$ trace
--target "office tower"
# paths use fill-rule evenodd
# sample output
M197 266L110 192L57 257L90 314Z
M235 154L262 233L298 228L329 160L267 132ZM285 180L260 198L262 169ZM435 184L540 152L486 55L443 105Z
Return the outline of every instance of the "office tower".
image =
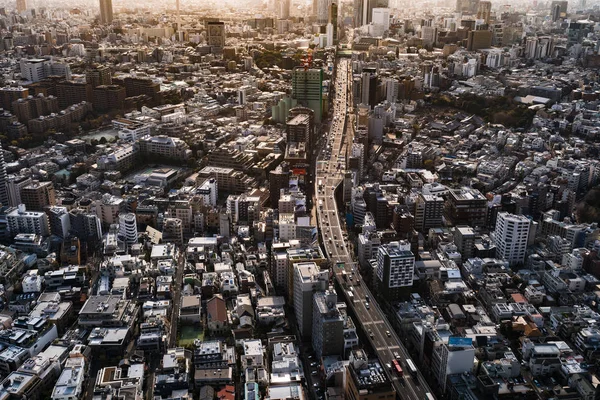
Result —
M512 214L505 212L499 212L497 216L495 229L491 234L491 238L496 248L496 253L497 257L508 261L510 265L515 265L523 263L525 258L531 222L526 216Z
M312 345L319 360L322 356L343 354L344 346L344 319L337 305L337 295L331 286L326 292L318 292L314 294L313 301Z
M16 208L14 208L6 214L8 227L11 236L14 236L20 233L35 234L42 236L50 236L50 230L48 216L43 212L27 211L25 204L21 204Z
M180 0L176 0L176 29L179 30L180 28L181 23L180 8Z
M26 0L16 0L16 9L18 13L21 13L27 10L27 7Z
M388 8L389 3L388 0L368 0L367 2L366 17L366 22L363 24L369 24L374 21L373 20L373 10L376 8Z
M562 18L565 18L567 15L568 1L557 0L553 0L551 4L551 13L552 21L556 22L557 21Z
M421 30L421 36L423 43L423 45L428 46L432 46L436 43L437 37L437 28L435 27L427 26L423 26Z
M415 201L415 229L420 232L427 233L430 228L434 228L442 226L442 219L444 212L444 200L442 197L435 195L427 195L419 194Z
M377 104L377 91L378 81L377 68L363 68L362 78L361 85L361 103L368 106L373 107Z
M113 20L113 13L112 0L99 0L100 8L100 23L105 24L111 24Z
M383 31L388 31L389 29L389 22L390 12L389 8L374 8L372 12L372 20L373 24L383 26Z
M376 274L377 286L384 297L390 300L398 299L404 290L413 286L415 257L410 249L410 243L406 241L399 241L383 245L378 248L377 259Z
M443 341L437 346L433 347L433 351L431 357L431 373L435 377L443 392L445 391L449 375L458 375L464 373L469 372L473 369L475 357L475 350L472 344L472 338L454 337L449 337L447 342Z
M475 14L477 11L480 0L457 0L456 3L456 12L466 13L471 14Z
M366 15L367 10L368 12L368 0L354 0L354 27L359 27L365 25L367 20Z
M300 67L295 67L292 73L292 99L295 99L299 104L309 108L314 111L314 123L320 123L322 118L323 100L323 70L320 68Z
M336 44L339 38L338 35L338 4L335 2L331 2L330 6L329 7L329 15L328 22L332 24L333 28L333 41L332 43L328 43L329 46Z
M112 85L112 74L110 68L106 66L97 66L96 68L90 69L86 71L86 82L92 86L92 89L102 85Z
M297 320L298 329L303 339L307 338L312 334L313 312L313 296L315 292L323 291L327 288L329 275L328 270L321 270L317 264L313 262L302 262L294 264L293 303L294 309Z
M329 13L329 9L331 1L332 0L317 0L317 23L321 25L325 25L328 21Z
M475 31L468 31L467 51L474 51L482 49L486 49L491 47L492 39L492 32L488 30L479 30Z
M44 211L46 207L56 205L55 192L53 183L49 181L45 182L34 181L21 189L21 198L23 203L27 208L28 210L37 211Z
M490 23L491 11L491 2L489 1L480 1L478 6L477 15L477 19L484 20L485 25Z
M6 164L4 158L4 151L0 146L0 206L9 206L10 202L9 200L8 187L8 178L6 168Z
M478 190L467 187L463 187L459 189L450 189L448 194L446 206L446 218L454 225L467 225L475 227L481 227L485 226L487 219L488 204L486 197Z
M278 11L280 20L281 19L288 19L290 16L291 0L279 0L279 4Z
M225 45L225 26L224 22L216 21L207 21L206 25L207 33L207 44L212 47L220 48L222 49Z

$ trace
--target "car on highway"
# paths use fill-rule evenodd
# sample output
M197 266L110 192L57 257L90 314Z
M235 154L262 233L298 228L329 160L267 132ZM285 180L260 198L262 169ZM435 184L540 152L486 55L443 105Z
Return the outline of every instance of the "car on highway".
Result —
M365 307L368 311L370 308L370 307L369 303L365 303Z
M398 352L394 351L393 354L396 360L399 360L400 358L400 356Z
M370 337L373 338L374 338L374 335L371 329L369 329L368 332Z
M387 337L391 337L391 333L389 330L387 331L386 332Z

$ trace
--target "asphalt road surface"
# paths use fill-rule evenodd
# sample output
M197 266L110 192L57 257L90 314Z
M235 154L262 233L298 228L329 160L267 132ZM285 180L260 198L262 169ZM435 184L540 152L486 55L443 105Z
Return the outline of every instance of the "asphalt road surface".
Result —
M339 59L337 63L335 86L334 113L327 143L316 161L316 172L315 187L318 222L326 254L332 263L337 281L344 290L345 298L357 317L357 325L362 328L386 371L400 399L420 400L425 399L427 393L432 392L420 372L414 376L409 373L406 359L411 358L363 281L346 245L342 217L338 212L335 196L335 191L342 181L346 157L347 143L352 143L352 128L345 121L352 105L351 96L352 75L350 61L346 59ZM399 361L404 371L404 379L384 367L396 358L394 353L399 354ZM352 292L353 298L349 297L348 292ZM346 271L346 279L342 272Z

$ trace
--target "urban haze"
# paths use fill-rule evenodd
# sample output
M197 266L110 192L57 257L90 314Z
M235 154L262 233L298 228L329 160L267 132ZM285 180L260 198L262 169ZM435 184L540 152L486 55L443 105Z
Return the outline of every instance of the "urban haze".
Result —
M543 400L600 399L600 5L597 0L168 0L0 0L0 400Z

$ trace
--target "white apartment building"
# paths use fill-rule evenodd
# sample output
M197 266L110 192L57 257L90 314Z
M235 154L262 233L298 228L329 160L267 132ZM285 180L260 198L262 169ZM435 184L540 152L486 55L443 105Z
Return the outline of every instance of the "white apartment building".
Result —
M516 215L505 212L499 212L497 218L495 229L490 236L497 249L496 253L498 258L508 261L510 265L520 264L524 262L525 258L531 222L528 218L522 215Z
M20 204L18 207L7 213L8 228L11 235L16 235L20 233L27 233L36 234L42 236L50 236L50 228L47 214L43 212L27 211L24 204Z

